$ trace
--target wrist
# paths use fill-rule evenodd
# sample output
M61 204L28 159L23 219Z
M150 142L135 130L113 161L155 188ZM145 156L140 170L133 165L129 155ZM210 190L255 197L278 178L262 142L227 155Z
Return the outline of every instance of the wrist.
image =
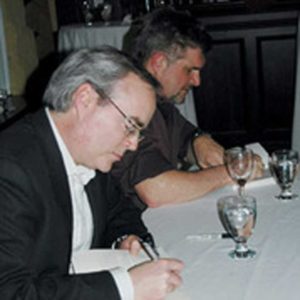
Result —
M128 237L127 233L126 235L121 236L116 239L112 244L112 249L119 249L123 241L127 239Z

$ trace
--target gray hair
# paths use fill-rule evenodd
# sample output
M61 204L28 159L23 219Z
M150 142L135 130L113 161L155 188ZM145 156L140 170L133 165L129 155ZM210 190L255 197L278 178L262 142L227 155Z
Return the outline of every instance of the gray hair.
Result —
M51 109L60 112L64 112L68 110L71 105L73 94L81 84L88 83L95 87L109 96L115 83L119 80L125 77L128 73L132 72L139 76L144 81L153 86L155 92L158 91L159 85L149 73L137 64L128 56L121 51L108 46L104 46L98 49L81 49L70 54L61 64L56 70L51 77L43 97L43 103Z

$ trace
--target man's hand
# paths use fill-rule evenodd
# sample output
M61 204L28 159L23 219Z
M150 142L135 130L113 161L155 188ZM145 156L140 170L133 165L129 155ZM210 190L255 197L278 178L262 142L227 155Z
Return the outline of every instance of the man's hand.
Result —
M254 161L253 171L250 180L251 180L262 177L264 173L264 166L262 158L259 155L255 154L254 155L253 159Z
M129 270L130 275L133 283L134 288L135 300L160 300L165 299L168 293L173 292L182 282L180 275L180 273L183 268L183 264L181 261L173 259L159 259L159 260L151 262L144 263L134 267Z
M121 249L125 249L129 251L132 255L137 256L141 249L140 241L139 243L139 237L135 235L129 235L127 238L122 241L119 248Z
M206 168L221 165L224 163L223 158L224 152L224 148L212 139L210 136L206 135L201 135L194 140L193 145L194 153L198 163L202 168Z

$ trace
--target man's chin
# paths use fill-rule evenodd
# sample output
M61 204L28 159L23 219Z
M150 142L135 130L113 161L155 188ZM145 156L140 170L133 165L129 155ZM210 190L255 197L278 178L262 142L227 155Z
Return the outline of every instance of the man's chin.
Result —
M185 101L185 96L181 97L177 96L175 97L174 97L171 99L174 104L180 105L184 103Z
M179 105L184 103L185 102L188 91L184 91L184 92L179 93L170 98L173 103Z
M100 163L97 167L98 170L103 173L107 173L111 171L113 163L114 162L109 163L111 162L105 162L106 163L102 163L100 166Z

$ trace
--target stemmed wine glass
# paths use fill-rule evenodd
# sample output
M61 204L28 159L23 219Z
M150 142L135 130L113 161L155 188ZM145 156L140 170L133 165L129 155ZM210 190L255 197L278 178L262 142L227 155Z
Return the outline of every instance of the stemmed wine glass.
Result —
M93 18L93 12L92 14L93 6L91 0L83 0L81 4L81 10L84 21L87 26L92 26Z
M109 23L112 17L112 11L113 7L111 2L109 1L104 1L103 6L101 13L101 16L105 23L103 24L108 25L109 25Z
M298 195L292 192L292 186L298 170L299 168L299 155L297 151L285 149L275 151L271 154L270 161L270 168L272 175L275 179L281 190L280 194L276 198L285 200L292 199L298 197Z
M248 238L252 235L253 230L255 226L257 210L256 205L256 198L247 195L242 197L233 195L220 198L217 202L218 213L222 224L225 229L231 236L235 242L235 249L229 252L229 256L236 259L243 258L250 258L255 256L256 252L248 248L247 243Z
M163 7L167 6L169 1L165 0L155 0L154 3L154 7L157 8Z
M245 193L245 186L252 174L254 166L254 154L252 150L248 148L242 147L234 147L229 149L225 150L224 155L224 162L229 175L239 186L238 192L239 196L243 196Z

